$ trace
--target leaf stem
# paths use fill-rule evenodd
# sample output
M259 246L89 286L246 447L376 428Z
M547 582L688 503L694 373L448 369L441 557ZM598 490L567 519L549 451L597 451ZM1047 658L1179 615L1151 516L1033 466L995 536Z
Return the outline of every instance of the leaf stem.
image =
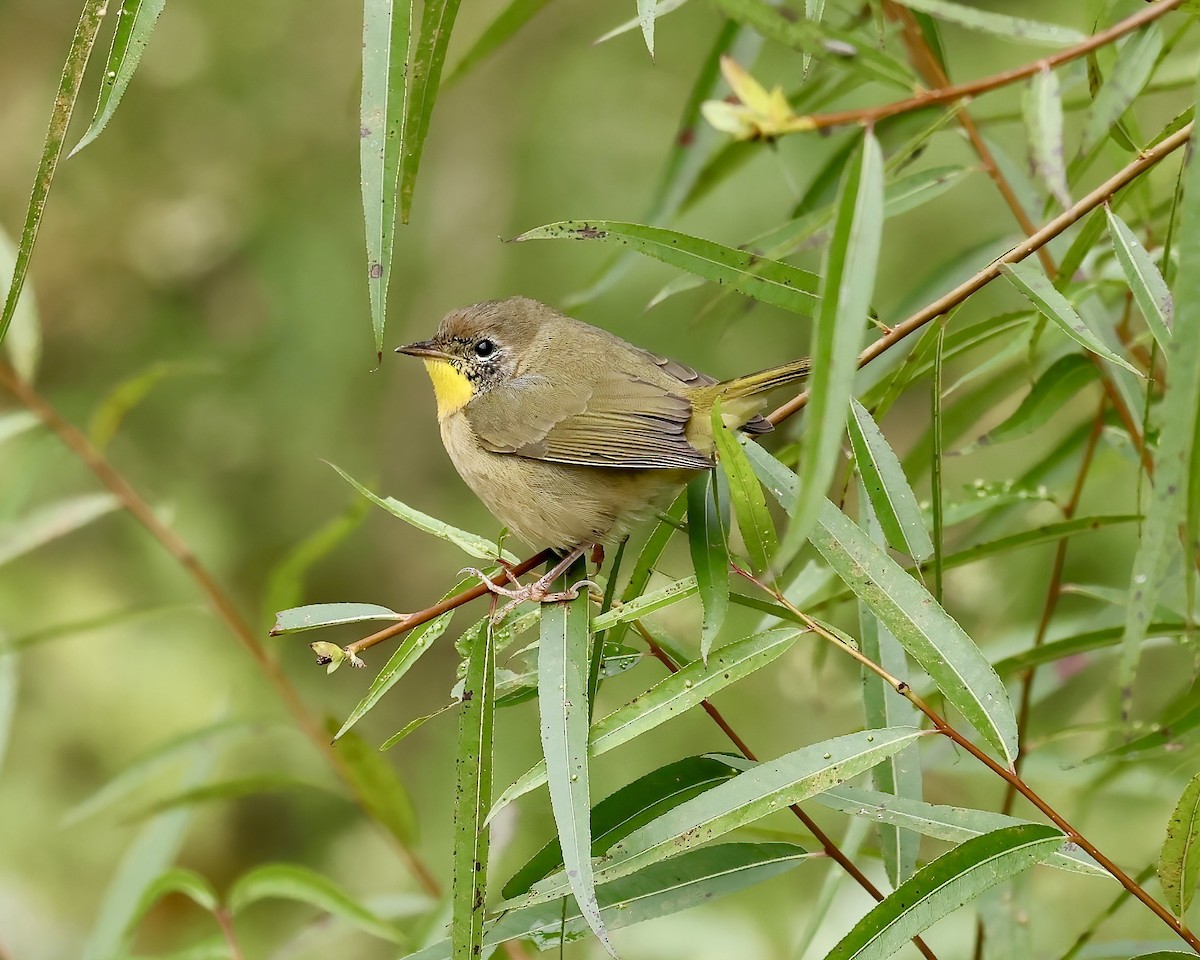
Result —
M896 678L879 665L823 627L796 607L776 588L763 582L753 574L739 567L735 569L738 574L764 591L785 609L806 622L812 630L879 676L930 720L935 729L986 766L1030 802L1074 843L1090 855L1132 895L1138 899L1195 951L1200 954L1200 939L1162 904L1156 900L1134 879L1103 853L1074 827L1014 771L1001 764L962 734L912 690L906 681Z

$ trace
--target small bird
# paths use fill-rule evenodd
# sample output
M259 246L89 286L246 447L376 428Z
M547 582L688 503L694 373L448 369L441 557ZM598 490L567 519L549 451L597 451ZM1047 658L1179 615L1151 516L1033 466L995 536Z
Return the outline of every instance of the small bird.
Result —
M617 542L637 523L664 510L690 478L713 465L712 409L719 399L725 424L752 434L768 433L773 426L760 415L766 391L804 379L810 370L806 359L720 382L675 361L646 351L604 330L573 319L534 299L516 297L479 303L446 315L433 338L397 348L397 352L423 359L433 386L442 441L459 474L498 520L532 546L554 548L564 559L537 582L513 591L482 577L491 591L519 600L552 601L574 597L574 590L550 594L549 587L589 546Z

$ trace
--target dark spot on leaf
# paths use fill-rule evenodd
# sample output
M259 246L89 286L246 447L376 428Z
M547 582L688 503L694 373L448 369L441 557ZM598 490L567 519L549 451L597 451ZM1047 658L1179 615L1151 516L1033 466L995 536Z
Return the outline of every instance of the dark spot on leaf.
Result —
M783 19L793 23L799 21L799 14L795 11L785 6L781 6L776 8L775 8L781 17Z
M371 135L372 131L367 126L362 126L360 129L360 137L365 139Z
M601 239L607 236L607 231L597 229L587 224L585 224L576 229L575 233L578 238L585 239Z
M376 262L369 265L369 277L372 279L378 279L382 276L383 270L382 264Z
M694 143L695 137L695 133L694 128L689 126L680 130L677 137L677 145L681 147L689 147Z
M464 689L462 697L462 702L470 702L473 698L473 691Z

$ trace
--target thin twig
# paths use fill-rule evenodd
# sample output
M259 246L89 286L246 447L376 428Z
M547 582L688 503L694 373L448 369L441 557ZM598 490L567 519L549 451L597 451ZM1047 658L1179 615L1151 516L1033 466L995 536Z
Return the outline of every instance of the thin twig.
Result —
M815 632L880 677L930 720L936 730L970 754L1007 782L1065 834L1068 840L1083 849L1120 883L1132 895L1138 899L1199 954L1200 939L1164 906L1147 893L1145 889L1087 839L1017 774L994 759L957 730L913 691L907 682L894 676L859 650L843 641L797 608L775 587L764 582L748 571L735 566L737 573L769 595L786 610L803 620Z
M244 955L237 940L230 912L224 907L219 907L212 912L220 929L232 960L244 960Z
M861 887L877 901L881 901L886 897L857 866L798 804L790 804L789 808L823 847L823 852L842 867ZM707 698L700 703L710 717L745 758L753 762L759 759L713 704ZM631 624L647 644L652 654L673 674L680 669L639 621L635 619ZM913 937L913 943L927 960L936 960L936 955L920 937Z
M43 422L120 502L123 508L148 530L173 559L187 572L210 603L214 611L266 677L304 734L330 762L335 771L360 802L360 796L340 754L334 750L325 731L310 712L278 662L265 648L230 596L179 535L162 521L131 484L80 431L45 400L33 386L23 381L6 364L0 364L0 383ZM440 886L428 868L415 853L391 834L386 833L396 841L398 850L423 889L431 896L440 897Z
M1147 170L1187 143L1193 131L1194 124L1190 123L1151 148L1055 218L963 283L891 328L860 353L857 363L860 368L878 357L920 328L949 311L1001 275L1001 265L1020 262L1051 241ZM766 418L774 424L779 424L806 406L810 395L806 390L779 407ZM1148 456L1143 448L1143 458Z

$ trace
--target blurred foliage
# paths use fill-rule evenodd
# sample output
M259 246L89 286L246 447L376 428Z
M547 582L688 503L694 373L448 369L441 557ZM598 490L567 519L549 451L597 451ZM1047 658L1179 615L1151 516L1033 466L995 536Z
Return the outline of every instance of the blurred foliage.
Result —
M1033 62L1151 7L1135 0L1083 4L808 3L784 14L754 0L623 6L497 0L463 5L437 92L407 225L396 225L383 360L375 361L359 173L362 10L359 5L169 1L102 136L60 163L8 346L14 365L69 421L83 428L248 617L262 657L246 656L185 570L97 485L77 456L0 390L0 958L229 955L223 927L248 956L405 955L461 927L450 878L470 871L453 797L469 738L446 706L495 670L466 719L480 736L495 723L494 796L542 760L531 615L482 634L471 609L368 652L366 672L315 670L304 637L267 635L283 607L345 602L410 612L436 602L464 564L463 530L494 539L498 528L442 455L425 374L385 348L428 335L446 311L479 300L524 293L723 378L815 351L821 415L793 417L767 444L783 464L750 455L770 493L760 497L732 436L722 460L735 465L735 557L745 541L758 571L775 547L813 538L778 580L788 598L892 668L978 741L1006 750L1005 729L989 730L991 660L1018 706L1021 668L1039 662L1022 739L1023 776L1098 847L1185 914L1196 881L1194 571L1175 528L1183 523L1194 551L1200 486L1180 428L1193 357L1173 354L1198 228L1182 216L1180 149L1045 248L1066 270L1056 292L1035 258L955 307L939 340L935 324L901 342L853 378L860 322L865 344L1012 248L1024 236L995 179L1039 227L1190 119L1198 58L1194 14L1184 6L1123 40L973 99L878 119L869 141L882 152L862 162L863 129L852 122L809 131L808 115L902 101L940 71L957 83ZM586 765L595 808L575 855L611 849L730 779L730 769L768 779L788 758L819 790L826 739L921 717L815 636L760 632L789 617L737 577L723 626L712 614L725 564L666 529L630 542L617 596L661 607L641 631L609 613L607 643L597 651L598 717L632 711L652 733ZM780 810L763 820L728 820L736 841L612 877L612 890L680 886L623 914L602 912L622 958L887 955L863 928L841 940L874 904L831 862L806 862L811 828ZM884 892L904 884L904 897L934 874L910 874L941 854L948 898L978 896L980 863L1010 876L1040 859L1070 858L1055 832L996 819L1006 785L942 737L824 757L828 777L852 776L871 762L873 788L938 807L926 838L883 822L867 838L844 810L870 798L828 800L810 814ZM1037 867L979 900L984 956L1065 955L1085 936L1089 957L1183 948L1168 928L1091 866ZM0 1L0 278L6 283L79 0ZM491 822L490 907L539 880L554 885L554 827L544 790L502 808ZM537 946L558 948L556 923L575 938L566 956L603 956L581 915L551 901L514 910L510 927ZM896 599L936 592L950 616L930 624L890 622L854 578L874 574ZM366 504L323 460L438 521L442 540ZM102 27L65 145L83 138L99 90L115 16ZM956 910L927 933L941 960L972 955L977 911ZM731 748L698 704L709 693L765 763L694 758ZM1103 375L1172 482L1154 486L1111 403L1098 416ZM779 285L820 273L825 307L812 320L788 309L802 298ZM565 236L602 217L613 235L575 243L503 244L518 235ZM1166 585L1146 596L1149 643L1129 627L1143 575ZM687 714L667 726L637 712L678 694ZM724 48L742 104L713 105L728 93L715 54ZM359 622L323 630L322 641L348 644L371 630ZM672 765L672 800L636 809ZM798 447L824 451L797 495ZM356 718L355 732L326 751L327 731ZM965 696L947 678L961 663L975 671ZM1080 359L1107 354L1151 377ZM840 434L845 400L854 392L852 434ZM922 630L933 631L929 657L913 652ZM877 263L862 232L883 230Z

